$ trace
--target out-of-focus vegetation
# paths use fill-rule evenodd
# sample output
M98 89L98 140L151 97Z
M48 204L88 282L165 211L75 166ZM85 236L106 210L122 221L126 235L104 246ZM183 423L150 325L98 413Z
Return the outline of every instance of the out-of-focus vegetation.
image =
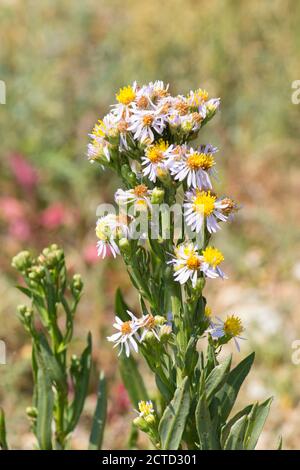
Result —
M223 229L224 236L220 237L231 279L225 286L219 282L215 290L213 310L218 315L234 311L243 317L249 339L242 352L255 347L258 353L255 376L248 388L244 390L245 398L261 398L270 393L276 395L268 427L260 444L269 447L279 433L283 435L284 447L299 448L300 403L299 368L291 362L291 342L300 336L298 305L300 273L299 190L299 106L291 104L292 82L300 78L299 61L300 39L299 31L300 5L296 0L254 0L250 2L212 0L126 1L117 0L74 2L63 0L42 1L0 0L0 79L5 81L7 90L6 105L0 105L1 146L0 175L0 296L0 338L6 341L8 349L8 366L0 366L0 402L6 409L9 440L17 447L32 446L26 433L27 425L23 410L31 401L30 350L14 313L18 299L12 286L16 281L10 266L10 258L23 247L37 249L50 242L63 243L70 265L82 272L86 285L76 332L79 350L83 340L81 324L94 331L95 358L110 377L110 411L105 442L106 447L127 447L125 413L131 413L127 398L116 371L115 354L106 343L105 336L109 332L113 310L112 299L115 288L120 284L133 306L135 301L125 271L118 262L106 262L96 259L94 229L96 205L104 200L110 201L117 182L88 163L85 158L87 135L96 120L106 113L117 89L135 80L144 83L158 78L170 82L173 93L181 93L200 86L222 99L222 112L200 135L202 142L210 141L220 147L220 187L225 187L244 206L235 223ZM82 429L75 435L75 445L82 446L96 397L96 384L92 381Z

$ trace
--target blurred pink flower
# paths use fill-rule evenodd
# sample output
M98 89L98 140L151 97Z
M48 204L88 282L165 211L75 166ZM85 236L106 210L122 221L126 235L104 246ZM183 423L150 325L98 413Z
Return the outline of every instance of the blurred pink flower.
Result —
M92 265L97 263L99 260L99 256L98 258L96 243L92 244L87 245L84 249L83 256L83 257L85 261L88 265Z
M117 393L116 402L118 413L122 414L128 411L130 407L130 402L127 391L124 385L122 383L117 386L117 390L116 391Z
M10 166L13 173L17 181L24 189L31 190L36 186L38 179L37 171L25 158L25 157L17 153L15 153L10 156Z
M66 218L67 212L63 205L60 203L54 203L47 208L41 213L40 218L40 222L43 227L51 230L59 227L64 224Z
M9 224L9 228L8 231L10 236L20 241L27 241L30 239L31 235L31 231L30 226L26 219L22 218L20 218L13 221Z
M8 220L8 221L12 221L12 219L20 218L24 217L25 209L23 205L18 199L11 197L3 197L1 198L0 199L0 216Z

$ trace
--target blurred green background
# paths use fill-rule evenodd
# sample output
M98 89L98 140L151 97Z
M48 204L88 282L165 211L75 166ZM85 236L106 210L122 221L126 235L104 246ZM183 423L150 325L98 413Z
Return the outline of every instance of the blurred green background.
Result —
M300 3L296 0L253 0L249 2L234 0L185 0L153 1L89 0L82 2L59 0L0 0L0 79L5 81L7 90L6 105L0 105L1 146L0 175L0 339L6 340L8 351L8 366L0 366L0 402L7 410L9 439L15 448L29 448L33 445L23 409L31 402L30 345L15 315L17 304L23 300L13 287L17 279L10 266L11 257L25 246L37 251L50 242L58 242L64 247L71 270L82 272L86 287L78 318L77 331L78 348L88 328L94 333L94 362L106 370L110 383L110 410L105 442L105 448L126 448L132 411L118 375L115 353L106 342L105 337L110 330L113 308L113 294L119 284L134 307L136 298L120 261L104 261L96 259L94 227L96 205L103 201L111 201L118 182L109 174L102 175L98 168L89 164L85 156L89 133L95 121L107 112L118 88L135 80L142 83L157 79L170 83L172 93L184 93L199 87L206 88L211 96L221 96L222 102L221 113L201 132L200 141L219 145L220 188L239 201L243 208L235 222L225 227L217 237L217 243L224 250L230 279L225 283L216 283L208 287L208 298L215 314L237 313L242 317L246 327L248 341L243 343L242 356L255 347L257 354L255 368L240 398L241 403L274 395L275 399L268 424L260 442L260 448L274 448L278 434L282 434L285 448L300 448L300 367L292 363L292 342L300 337L299 295L300 263L299 183L300 179L299 106L291 103L292 82L300 78L299 56L300 44ZM86 432L95 400L95 385L92 379L91 390L82 424L74 437L74 448L86 447Z

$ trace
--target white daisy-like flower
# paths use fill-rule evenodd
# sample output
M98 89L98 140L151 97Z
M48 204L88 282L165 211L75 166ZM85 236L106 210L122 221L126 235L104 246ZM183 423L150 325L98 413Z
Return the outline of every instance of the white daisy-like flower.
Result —
M205 110L205 106L208 100L208 93L207 91L200 88L194 91L190 91L187 97L187 100L189 107L195 110L202 111L202 113L204 108Z
M194 288L195 287L198 277L201 273L201 262L202 264L201 256L199 255L197 246L190 242L191 243L182 244L178 246L175 250L175 257L167 264L173 264L174 272L174 279L184 285L190 279Z
M201 269L206 277L211 278L215 278L219 277L223 279L227 277L226 276L219 266L224 260L224 257L221 251L214 247L209 246L202 251L201 262Z
M228 315L225 321L217 317L218 323L214 323L212 329L208 330L211 335L214 339L218 339L224 337L232 338L234 341L237 349L240 353L240 346L238 340L243 340L247 339L239 335L245 330L244 329L242 322L240 318L234 315Z
M123 237L129 237L129 229L126 218L122 217L122 215L118 216L114 214L109 214L102 217L97 220L95 232L99 240L97 243L98 256L104 258L111 253L115 259L117 254L120 254L119 248L116 242L117 239Z
M111 114L107 114L102 120L98 120L89 136L93 140L88 145L88 157L90 161L103 160L111 161L110 160L109 144L106 139L110 133L115 131L116 127L115 123Z
M136 104L137 103L138 103L141 98L142 97L146 97L153 108L155 108L158 103L164 98L168 97L169 96L169 92L168 91L169 85L165 85L163 81L156 80L158 81L148 83L148 84L141 87L137 94Z
M199 150L195 150L191 148L183 154L180 160L171 161L170 167L170 171L175 180L181 181L186 180L189 187L204 189L212 189L211 177L214 173L214 169L215 161L213 155L218 150L210 145L199 147Z
M165 117L156 110L146 110L134 109L129 119L129 125L128 129L134 134L134 139L139 141L142 143L151 143L155 140L154 131L158 134L161 135L166 125Z
M201 190L197 189L186 193L186 203L184 204L185 212L185 218L187 225L191 227L192 231L200 232L205 222L207 229L210 233L215 233L220 227L217 221L225 221L229 218L224 212L229 203L222 199L217 199L217 196L209 190Z
M128 315L131 317L131 320L123 322L117 315L115 318L115 323L112 325L119 331L106 339L109 341L115 343L114 347L120 346L119 355L120 355L125 347L125 356L129 357L131 349L138 353L138 346L137 342L135 338L139 339L137 333L139 327L138 320L133 313L127 310Z
M175 257L167 263L173 264L174 270L174 279L184 285L190 279L194 288L199 276L203 275L209 278L225 277L223 271L219 268L219 264L224 260L224 258L221 252L215 248L209 247L202 251L202 254L199 254L197 245L190 242L179 245L175 250Z
M169 159L172 155L173 146L164 141L161 139L156 143L147 147L145 151L145 156L141 158L142 162L143 170L143 175L149 178L149 180L155 183L158 176L168 173L168 165Z
M150 331L152 332L157 340L160 341L159 334L159 329L157 325L156 324L154 315L148 314L142 317L142 318L138 320L140 327L144 329L141 335L140 342L142 342L145 338L146 334Z
M129 190L118 189L115 194L115 200L117 204L122 205L132 204L133 203L136 210L147 210L149 207L151 210L151 204L150 199L152 194L152 190L150 190L145 184L140 184Z
M107 142L103 139L94 139L93 142L88 144L88 146L87 155L90 162L93 163L96 161L105 164L110 161L109 143Z
M122 119L126 119L126 120L130 117L131 113L131 109L135 99L136 99L138 88L137 82L134 82L132 86L126 86L120 89L118 93L116 94L116 98L119 103L112 105L112 111L117 121Z

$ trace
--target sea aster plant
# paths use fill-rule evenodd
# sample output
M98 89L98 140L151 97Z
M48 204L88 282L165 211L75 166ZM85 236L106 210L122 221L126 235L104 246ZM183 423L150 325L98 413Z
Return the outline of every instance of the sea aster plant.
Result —
M226 279L223 269L224 254L212 244L212 235L221 228L221 223L230 220L239 207L231 197L218 197L214 187L216 179L216 147L211 144L191 145L201 134L201 130L216 113L220 105L220 98L211 98L203 88L173 97L167 85L159 80L141 86L136 83L120 89L116 96L117 101L108 117L98 124L92 135L89 158L117 172L124 186L116 191L115 200L122 211L134 208L132 225L118 216L99 219L97 227L99 254L103 256L110 250L113 254L121 253L132 283L139 295L139 306L133 315L119 290L116 296L116 320L113 326L119 330L107 339L119 347L121 374L138 414L133 425L147 434L153 445L160 449L210 449L255 448L257 438L253 428L261 430L262 424L260 409L266 415L270 401L246 408L230 420L229 416L241 383L248 373L254 357L249 356L231 371L231 356L220 362L218 354L226 344L233 341L238 349L244 328L238 316L230 315L224 320L215 321L204 294L206 283L214 282L217 278ZM152 402L134 358L137 352L144 356L158 390ZM180 208L180 222L176 226L175 207ZM155 238L147 229L157 227ZM134 228L141 225L143 229L137 233ZM161 209L157 216L156 205ZM207 346L202 345L205 336ZM169 225L165 231L166 221Z

